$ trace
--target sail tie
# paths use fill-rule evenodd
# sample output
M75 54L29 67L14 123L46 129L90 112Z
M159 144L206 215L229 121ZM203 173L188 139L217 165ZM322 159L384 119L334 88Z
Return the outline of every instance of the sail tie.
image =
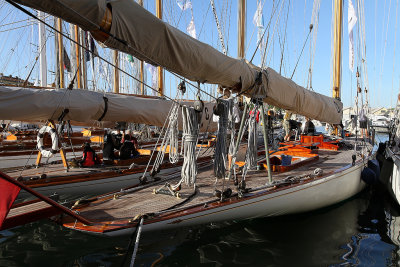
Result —
M104 105L105 105L103 113L98 120L99 121L101 121L105 116L108 110L108 98L104 96L103 95Z

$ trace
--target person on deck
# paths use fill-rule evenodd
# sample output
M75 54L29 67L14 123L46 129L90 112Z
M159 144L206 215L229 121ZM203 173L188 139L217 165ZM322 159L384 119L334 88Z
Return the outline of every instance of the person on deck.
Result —
M368 125L368 120L365 109L366 108L362 107L360 112L359 115L359 124L361 131L361 138L365 137L364 136L364 134L366 138L369 138L368 129L367 131Z
M82 160L79 163L80 166L85 167L90 167L100 163L100 162L95 152L91 147L89 142L85 142L84 147Z
M305 121L304 127L303 134L308 135L314 135L314 134L316 130L315 131L315 126L313 122L312 122L310 118L306 118L306 123Z
M285 133L284 141L290 141L291 134L290 123L289 121L291 117L292 113L290 111L286 111L283 122L283 125Z
M120 150L120 159L127 159L137 157L139 154L138 150L137 152L138 147L136 138L131 136L130 134L125 134L124 138L124 142L121 147Z
M107 132L104 137L103 150L103 161L111 161L115 159L114 149L118 149L119 147L119 141L117 140L115 135L110 132Z

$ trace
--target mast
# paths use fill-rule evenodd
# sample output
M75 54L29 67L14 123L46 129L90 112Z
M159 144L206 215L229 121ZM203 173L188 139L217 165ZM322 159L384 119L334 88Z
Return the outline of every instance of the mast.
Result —
M238 58L242 59L245 58L245 43L246 15L246 0L238 0Z
M333 68L333 97L340 100L341 66L341 52L342 32L343 10L343 0L335 0L334 7L334 45Z
M75 42L75 49L76 67L76 74L77 88L82 89L81 69L80 51L80 47L77 43L80 43L79 30L78 26L76 25L74 25L74 39L76 43Z
M140 93L142 95L144 95L144 63L141 59L140 64ZM140 4L143 8L143 0L138 0L139 6Z
M57 18L56 21L56 26L59 33L57 33L58 55L58 59L59 67L58 65L59 71L58 70L59 75L59 86L60 88L64 88L64 56L63 58L64 50L62 36L62 20L59 18Z
M114 50L113 53L113 62L115 66L114 69L113 79L114 93L119 93L119 69L118 71L119 65L119 54L117 50Z
M158 84L159 90L158 94L159 96L163 96L164 94L163 77L163 70L161 66L157 67L158 73ZM162 0L156 0L156 15L161 21L162 19Z
M81 51L81 65L82 77L83 87L81 88L88 89L87 82L87 76L86 59L86 55L87 43L86 39L87 35L85 31L81 29L80 28L80 33L81 41L80 41L83 47L80 47Z
M39 46L38 50L40 57L39 56L40 68L40 76L41 86L43 87L47 87L47 70L46 49L46 33L45 26L40 20L38 25L39 31L38 30L39 35ZM45 18L45 13L41 11L38 11L38 17L42 20L46 19Z

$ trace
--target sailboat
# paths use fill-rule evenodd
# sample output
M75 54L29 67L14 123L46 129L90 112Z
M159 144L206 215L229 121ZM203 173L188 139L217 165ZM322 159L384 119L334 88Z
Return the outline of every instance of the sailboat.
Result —
M271 104L305 116L335 125L339 124L342 116L342 104L340 99L340 49L336 51L334 97L328 97L306 89L283 77L271 68L261 69L241 59L234 59L164 23L133 1L123 0L110 2L89 0L79 1L37 1L19 0L17 2L62 18L92 32L95 37L106 46L126 52L153 64L160 66L187 79L203 83L210 83L252 99L253 105L245 103L240 127L234 143L234 150L228 167L226 168L225 140L231 105L229 100L219 99L217 103L209 103L216 106L214 113L219 116L216 153L213 160L196 165L195 141L199 131L204 130L211 119L212 107L180 104L182 111L179 119L184 135L184 160L181 172L170 176L158 183L145 184L135 188L123 189L77 203L67 217L62 217L59 222L68 228L85 232L113 236L131 233L139 228L148 231L180 227L225 220L275 216L311 211L341 202L360 192L366 185L361 179L361 172L373 156L371 144L337 138L328 140L325 136L302 136L301 140L287 143L278 150L269 149L267 140L264 150L255 155L254 165L250 167L249 156L241 159L240 154L252 154L241 141L245 126L255 121L248 111L252 110L253 114L261 107L261 120L265 123L263 103ZM172 102L158 100L157 105L139 105L146 99L108 95L108 107L103 120L123 119L128 121L140 117L142 123L161 125L169 118L166 106L172 107ZM80 104L69 107L68 119L80 121L96 120L105 112L103 97L87 91L70 91L70 96L77 100L86 98L94 107L88 106L89 112L82 113ZM36 94L30 89L0 87L0 114L4 114L2 109L5 96L14 94L32 97ZM335 5L335 16L337 24L335 35L340 48L342 11L342 1L336 0ZM64 90L40 92L45 97L59 99ZM31 115L48 119L49 114L53 114L55 107L48 106L49 112ZM57 109L59 115L63 109Z

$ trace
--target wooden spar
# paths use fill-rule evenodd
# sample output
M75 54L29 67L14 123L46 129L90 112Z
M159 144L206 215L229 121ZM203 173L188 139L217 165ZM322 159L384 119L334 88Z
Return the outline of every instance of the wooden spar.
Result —
M119 65L119 54L117 50L114 50L113 53L113 62L115 66L114 68L113 77L113 83L114 93L119 93L119 69L118 71Z
M47 70L46 49L46 34L45 25L40 21L38 22L39 40L39 51L40 73L40 82L42 87L47 87ZM45 19L45 15L43 11L38 11L38 17L43 20Z
M245 38L246 18L246 0L238 0L238 58L242 59L245 58ZM239 101L239 102L243 103L243 96L240 96Z
M74 34L75 38L74 38L76 42L75 47L76 66L76 74L77 88L82 89L81 71L80 56L80 47L77 43L80 43L79 32L78 26L76 25L74 25Z
M84 218L85 217L80 216L74 212L67 208L61 205L55 201L49 198L38 193L27 186L21 183L2 172L0 170L0 177L5 180L19 187L20 188L25 190L41 200L58 209L72 217L78 221L84 224L88 225L92 225L93 223Z
M140 86L140 94L143 95L144 95L144 62L142 61L140 61L140 83L141 81ZM138 0L139 6L140 4L143 8L143 0Z
M87 43L85 39L86 39L86 33L84 30L80 29L80 41L83 47L80 47L81 51L81 66L83 87L81 88L88 89L87 82L87 76L86 59L86 55Z
M64 59L63 54L64 56L64 50L62 36L62 20L59 18L57 18L57 29L59 32L58 34L57 32L58 44L58 57L59 67L58 65L59 71L59 86L60 88L64 88Z
M163 73L163 69L160 67L157 68L158 72L158 87L159 93L158 91L159 96L163 96L164 94ZM156 0L156 15L161 21L162 19L162 0Z
M339 99L340 99L340 94L341 72L341 53L342 31L343 9L343 0L335 0L334 7L334 45L333 68L333 97Z

